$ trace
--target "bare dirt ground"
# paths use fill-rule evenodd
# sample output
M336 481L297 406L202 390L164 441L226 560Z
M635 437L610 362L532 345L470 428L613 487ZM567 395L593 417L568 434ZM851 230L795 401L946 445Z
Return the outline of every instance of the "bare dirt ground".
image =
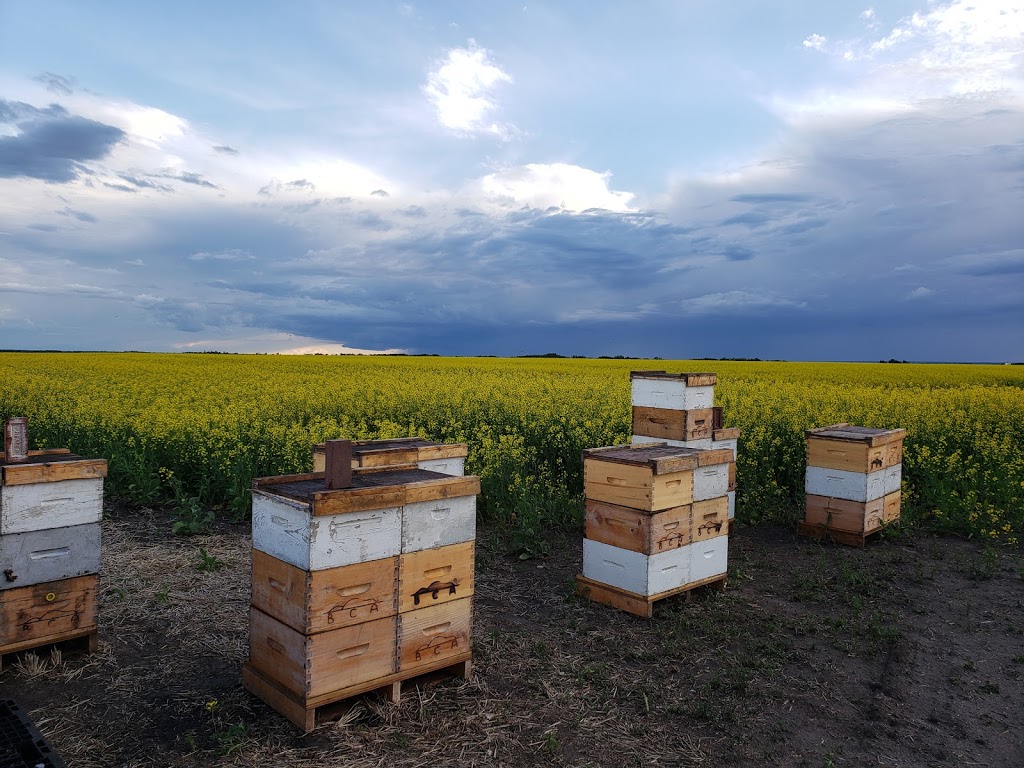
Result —
M918 536L875 541L863 551L798 539L791 529L772 526L739 529L731 538L729 588L723 595L703 589L690 604L678 597L657 605L651 622L578 598L572 586L582 558L579 537L554 541L550 558L521 562L504 555L493 531L482 530L478 540L472 678L408 690L397 708L372 695L356 698L341 718L305 735L240 687L240 666L246 657L250 540L247 526L219 525L215 534L188 538L171 536L165 512L112 508L104 526L99 652L92 656L40 652L7 657L0 678L0 696L18 701L70 766L742 766L987 766L1024 767L1024 559L1019 551L994 550L974 542Z

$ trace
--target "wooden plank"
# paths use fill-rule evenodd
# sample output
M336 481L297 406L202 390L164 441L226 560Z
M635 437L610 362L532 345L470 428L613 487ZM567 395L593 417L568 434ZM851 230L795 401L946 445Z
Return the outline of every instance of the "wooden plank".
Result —
M398 610L403 613L472 596L474 592L474 569L475 541L470 541L400 555Z
M690 544L690 527L691 505L685 505L652 513L590 499L585 500L585 538L645 554L654 554Z
M673 588L690 581L690 561L693 553L692 544L651 555L640 553L584 538L583 545L583 575L590 579L641 595L653 594Z
M474 540L476 535L476 495L464 495L453 498L430 500L405 504L402 510L401 529L401 553L407 553L447 546Z
M8 486L91 478L104 478L107 474L107 462L103 459L77 459L65 461L50 461L39 463L11 464L3 466L3 484ZM61 459L59 455L53 458Z
M402 684L428 685L442 679L449 679L454 674L468 679L472 669L471 654L466 653L456 659L446 659L433 666L426 667L412 674L404 672L393 673L378 679L354 685L319 697L301 698L283 688L258 670L249 661L243 664L242 679L243 687L306 733L314 729L318 721L323 722L339 714L340 703L361 695L371 693L382 693L393 703L399 703Z
M325 486L327 490L336 490L347 489L352 486L352 467L353 463L352 442L348 440L331 440L326 443L325 454Z
M727 488L728 492L734 492L736 489L736 475L737 469L736 462L733 461L728 463L728 483Z
M42 583L0 592L0 653L10 652L6 648L30 643L47 644L65 637L77 637L96 628L98 574Z
M59 636L22 641L0 648L0 671L2 671L5 656L23 651L40 649L50 646L56 646L64 652L73 651L71 652L95 653L98 647L98 633L95 626L63 634Z
M832 530L860 533L877 529L882 525L884 514L884 498L880 497L866 502L855 501L818 495L808 494L805 501L805 515L804 522L811 525L822 525Z
M856 442L860 442L872 447L876 447L896 441L902 441L906 436L906 430L902 428L888 429L853 426L847 423L833 425L806 430L805 434L807 438L820 437L829 439Z
M728 525L729 501L728 496L724 496L706 500L695 501L692 506L691 541L697 542L728 534Z
M453 476L465 476L465 457L444 457L439 458L420 460L418 463L419 468Z
M322 468L312 473L254 478L253 483L253 488L262 488L266 486L281 485L311 481L324 481L325 474Z
M859 533L834 529L821 524L813 524L805 522L799 522L797 528L800 535L822 540L830 540L836 543L864 548L868 539L881 532L882 528Z
M693 474L693 501L702 501L726 496L729 489L729 466L731 462L727 460L726 462L705 466L698 467Z
M315 571L397 556L401 551L402 533L402 512L400 506L324 516L310 516L309 507L256 490L253 494L252 511L252 547L304 570Z
M99 478L90 478L54 482L7 486L0 486L0 535L52 528L100 522L102 518L103 480Z
M659 379L679 383L688 387L711 386L717 383L717 374L705 372L697 373L670 373L663 371L655 371L630 371L630 379Z
M252 606L305 634L314 634L397 614L398 557L392 557L323 570L307 571L255 549L252 554Z
M901 503L902 491L896 491L886 495L883 499L883 510L882 521L884 525L896 522L900 517L901 511Z
M807 466L805 477L805 494L864 502L881 498L893 489L886 490L887 470L871 473L862 473L843 470Z
M711 437L713 416L711 408L681 410L646 407L633 405L632 410L632 430L634 434L674 440L697 440Z
M694 472L690 470L655 476L648 467L588 459L584 463L584 490L586 498L641 510L656 511L687 505L693 502L693 482Z
M686 596L688 602L691 598L694 590L707 586L724 593L726 587L726 576L718 575L684 585L657 595L647 596L640 595L592 580L581 575L576 577L576 591L580 596L627 612L642 618L652 618L654 603L682 594Z
M471 649L472 598L463 598L442 604L434 605L400 614L398 618L399 658L399 670L405 672L415 671L439 664L451 663Z
M101 523L25 532L0 536L0 591L99 573L101 556Z
M741 431L740 428L716 428L712 434L712 439L715 441L738 440L741 435Z
M313 494L312 512L313 516L330 516L348 513L357 513L399 507L406 502L406 489L399 485L385 485L382 480L382 485L372 485L362 488L353 488L341 490L317 492ZM370 475L361 475L360 479L370 483L376 475L392 474L383 472Z
M381 678L395 671L395 647L397 618L393 616L306 636L253 607L250 611L250 662L252 667L301 699L308 699L331 694L350 686Z

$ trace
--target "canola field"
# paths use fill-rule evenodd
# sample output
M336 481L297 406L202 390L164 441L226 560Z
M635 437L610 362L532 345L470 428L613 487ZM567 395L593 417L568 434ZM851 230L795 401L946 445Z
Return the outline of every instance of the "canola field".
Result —
M739 522L795 521L803 514L804 429L843 421L866 426L907 428L903 474L903 524L1016 546L1024 528L1024 366L1006 366L406 357L310 357L109 353L0 353L0 417L29 416L32 447L66 447L78 454L109 459L108 492L138 504L171 504L179 512L181 533L199 529L218 513L242 520L248 515L252 477L310 471L312 445L326 439L416 436L470 444L467 472L482 476L481 519L501 524L513 547L527 556L543 552L545 531L554 526L582 526L582 449L630 441L630 370L713 371L719 375L714 401L725 409L725 426L740 427L737 512Z

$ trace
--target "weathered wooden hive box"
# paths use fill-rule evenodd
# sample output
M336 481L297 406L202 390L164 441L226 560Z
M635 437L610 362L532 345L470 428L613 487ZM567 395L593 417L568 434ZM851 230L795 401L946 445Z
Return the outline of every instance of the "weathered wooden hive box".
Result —
M454 476L462 476L465 472L465 463L468 452L468 444L446 444L433 442L420 438L397 438L399 439L352 441L353 469L363 470L402 467L407 468L416 467ZM313 446L314 472L324 472L326 462L326 444L322 443Z
M583 453L586 515L582 576L577 579L579 590L594 599L649 618L653 602L701 584L723 579L727 569L728 531L728 468L734 455L730 449L706 450L675 447L660 442L590 449Z
M327 490L323 473L258 479L253 489L253 557L250 658L243 671L244 685L307 732L314 726L317 708L370 690L387 689L393 700L399 697L401 680L463 663L463 674L468 674L470 657L476 509L479 479L415 468L354 473L349 488Z
M0 454L0 640L0 661L4 654L87 636L90 651L95 649L97 596L101 556L101 527L104 478L108 469L105 460L83 458L63 449L29 452L28 459L11 464Z
M838 540L863 545L865 537L898 520L900 515L902 454L906 429L882 429L853 426L843 423L806 431L807 465L805 482L806 510L801 532L810 535L827 531Z

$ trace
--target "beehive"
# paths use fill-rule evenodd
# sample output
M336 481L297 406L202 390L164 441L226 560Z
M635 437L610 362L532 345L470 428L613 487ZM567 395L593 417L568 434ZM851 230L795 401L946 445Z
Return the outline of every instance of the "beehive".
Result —
M386 440L352 441L353 469L361 470L392 468L420 468L455 476L464 475L468 444L446 444L433 442L420 438L399 438ZM326 443L313 446L314 472L325 472L325 461Z
M802 534L819 536L827 534L839 541L863 546L866 537L899 519L900 511L902 458L903 443L906 433L905 429L882 429L853 426L844 423L810 430L806 434L807 454L805 519L799 528Z
M90 650L96 647L97 594L101 559L101 531L103 483L107 468L105 460L86 459L62 449L29 452L28 459L11 464L0 454L0 629L0 661L4 654L84 637Z
M244 685L307 732L314 726L317 708L369 690L384 689L397 701L401 681L427 672L460 664L468 675L474 583L475 502L480 478L449 475L417 468L390 469L375 467L352 475L351 487L328 490L324 473L257 479L253 492L253 566L249 661L242 670Z
M659 442L591 449L583 452L586 523L583 547L583 573L577 580L579 591L596 600L649 618L654 602L710 581L723 581L727 567L728 529L728 469L733 456L731 449L707 450L676 447Z

